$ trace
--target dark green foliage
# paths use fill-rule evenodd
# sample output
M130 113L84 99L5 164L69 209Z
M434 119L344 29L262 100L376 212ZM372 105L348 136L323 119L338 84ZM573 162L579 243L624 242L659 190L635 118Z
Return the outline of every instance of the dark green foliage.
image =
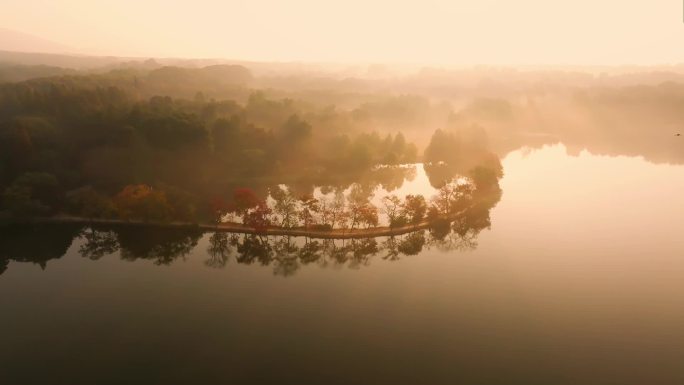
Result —
M403 214L408 222L412 224L417 224L421 222L424 218L427 210L427 204L425 198L421 195L406 195L404 203L402 209Z
M437 163L441 162L448 163L457 163L459 159L460 142L454 134L441 130L436 130L433 135L428 146L425 150L424 155L424 161L427 163Z
M39 265L44 269L49 260L60 258L65 254L71 245L73 240L79 234L79 228L68 225L51 226L35 225L19 225L17 226L0 227L0 274L2 273L8 261L13 260L19 262L31 262Z
M141 69L116 70L102 75L81 75L36 79L14 84L0 84L0 191L3 195L1 211L10 211L17 216L50 215L66 209L70 214L97 217L112 217L105 197L113 197L127 186L147 185L164 194L168 209L156 210L155 218L189 221L213 216L207 204L214 196L224 194L239 185L254 185L253 181L312 178L316 176L343 178L348 175L366 172L376 165L416 162L417 150L400 134L381 136L376 133L357 133L343 125L339 114L327 115L312 110L291 99L271 100L260 92L252 93L244 107L233 101L217 101L211 98L220 87L239 87L251 81L251 74L240 66L212 66L199 69L168 67L155 69L148 73ZM17 179L28 173L48 174L55 196L43 192L50 186L38 181L30 183ZM57 186L66 191L72 191L68 205L63 205ZM166 96L146 96L154 89L162 95L188 95L188 100ZM325 115L339 120L322 124Z
M0 64L0 83L14 82L18 82L34 78L71 74L75 72L75 70L45 65L24 65Z
M429 144L424 153L424 167L432 186L439 189L458 176L468 176L474 171L479 182L490 183L492 177L497 179L503 177L503 169L498 157L488 149L486 132L476 126L469 126L453 131L436 130L433 135Z
M61 202L61 194L59 190L57 180L53 175L45 173L26 173L14 181L3 193L3 206L15 216L22 217L42 216L52 214L57 210Z
M290 117L283 125L279 133L283 141L288 142L294 144L299 143L306 140L311 137L312 129L311 125L305 121L295 114Z
M398 247L398 251L406 255L415 255L419 254L422 250L426 242L424 231L421 230L410 234L399 243Z
M181 229L174 229L151 227L117 227L115 231L119 244L122 259L132 261L139 259L153 260L156 265L169 265L177 258L185 256L190 253L197 244L202 234L201 232L193 230Z
M76 215L87 218L112 218L117 216L116 209L111 199L105 195L98 192L90 186L86 186L66 193L66 198L68 211Z

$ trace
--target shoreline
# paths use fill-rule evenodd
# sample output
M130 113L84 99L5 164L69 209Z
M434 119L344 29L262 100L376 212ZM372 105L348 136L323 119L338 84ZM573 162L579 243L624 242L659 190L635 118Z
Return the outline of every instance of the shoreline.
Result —
M299 228L287 228L272 226L262 230L236 223L227 223L215 224L171 221L173 222L154 222L135 220L105 219L92 219L81 217L58 216L58 217L25 219L3 223L0 228L4 226L45 224L102 225L153 227L189 229L196 229L208 232L222 232L261 235L288 236L298 236L322 239L339 239L372 238L386 236L396 236L427 229L431 226L431 222L424 220L417 224L398 227L381 226L364 229L343 229L321 230ZM453 214L448 220L452 221L459 214Z

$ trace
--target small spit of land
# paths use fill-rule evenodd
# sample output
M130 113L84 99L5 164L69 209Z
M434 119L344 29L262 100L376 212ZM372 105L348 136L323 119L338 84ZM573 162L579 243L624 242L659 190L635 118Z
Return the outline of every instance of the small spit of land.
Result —
M37 218L14 222L21 225L32 224L45 224L58 225L63 224L89 226L121 226L193 229L209 232L219 232L273 236L290 236L323 239L354 239L404 235L416 231L429 229L439 223L452 222L465 213L464 211L450 217L441 217L436 220L424 220L418 223L394 227L388 226L382 226L363 228L353 228L320 229L299 227L287 228L276 226L269 226L259 229L239 223L230 222L213 224L207 223L196 223L175 221L171 222L148 222L137 220L103 219L92 219L80 217L60 216L45 218Z

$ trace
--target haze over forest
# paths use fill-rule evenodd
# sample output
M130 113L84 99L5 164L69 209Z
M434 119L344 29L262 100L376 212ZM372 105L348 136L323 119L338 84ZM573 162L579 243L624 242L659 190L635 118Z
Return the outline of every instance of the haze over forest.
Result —
M302 0L280 4L252 2L173 4L149 2L132 7L125 1L108 4L75 0L54 5L12 2L0 20L0 90L0 222L69 217L124 221L253 224L257 226L355 228L364 214L368 227L435 221L437 217L452 219L452 207L480 206L481 223L502 196L498 183L505 173L499 161L513 151L562 143L571 156L586 150L592 154L638 156L653 164L684 164L680 141L675 139L684 124L684 50L652 43L681 35L680 14L671 5L582 1L560 6L535 0L505 5L492 2L346 3L323 4ZM429 189L403 198L390 195L415 176L419 164L438 196L431 198ZM315 208L317 217L290 221L290 207L303 212ZM350 219L346 222L323 211L335 202ZM378 209L378 189L384 190L393 208ZM402 213L407 217L397 221L387 212ZM606 22L619 7L619 18ZM409 213L415 203L420 215ZM49 15L50 23L37 22ZM573 28L580 18L583 28Z
M250 33L221 35L223 51L227 58L208 58L203 51L177 51L178 57L84 55L80 50L98 30L64 44L6 29L0 31L0 89L0 189L4 190L3 217L65 214L110 217L129 216L113 209L122 194L142 193L141 186L152 186L170 204L159 214L137 213L135 218L213 221L216 199L231 201L234 189L247 185L263 198L276 191L279 183L291 184L291 193L310 197L320 185L339 192L365 179L368 196L377 185L390 186L377 173L377 166L397 166L421 162L452 163L452 175L468 176L476 167L486 167L496 175L502 174L498 159L519 148L562 142L572 154L586 149L595 154L643 156L649 162L682 164L684 155L673 138L684 122L684 64L658 64L658 60L676 60L677 50L668 50L668 56L649 55L652 65L579 65L598 58L600 38L575 45L575 65L479 66L441 65L450 58L420 54L420 45L405 38L406 47L418 48L408 61L392 43L407 37L397 33L380 52L387 52L387 63L363 63L381 57L363 56L363 45L358 47L358 57L325 56L358 41L372 42L371 27L361 23L355 31L334 42L312 33L288 46L296 56L299 48L322 56L301 55L301 60L282 62L274 45L293 31L287 31L267 44L260 40L265 31L253 28ZM475 61L495 59L469 52L469 45L444 45L435 40L426 46ZM540 65L553 60L525 54L525 49L542 52L533 45L547 43L536 38L525 40L515 56ZM675 32L665 22L628 45ZM139 38L142 44L162 31L165 26L163 17L156 28ZM243 52L238 37L260 51L252 55ZM444 174L433 175L425 166L434 188L439 188ZM627 55L611 55L614 60L638 63ZM129 52L115 49L103 38L101 48L115 52ZM322 63L332 57L359 61ZM506 41L489 46L485 35L477 44L494 48ZM612 48L626 47L622 38L611 43ZM390 185L401 186L401 171ZM391 22L382 25L390 31L399 27ZM435 30L416 28L416 36ZM59 29L65 34L78 23ZM398 6L398 12L408 12L413 8ZM579 12L585 7L581 2L572 11ZM247 60L266 56L270 61ZM653 6L653 12L669 9ZM436 12L425 5L423 12ZM418 64L433 59L435 64Z
M0 7L0 310L0 384L420 384L679 385L684 383L684 237L684 11L682 1L414 0L193 0L2 0Z

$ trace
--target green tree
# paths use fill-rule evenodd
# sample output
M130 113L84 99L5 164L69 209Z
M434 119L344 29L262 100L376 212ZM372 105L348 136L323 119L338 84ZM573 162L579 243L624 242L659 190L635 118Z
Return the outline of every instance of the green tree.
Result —
M416 255L421 252L426 242L424 232L423 230L411 233L403 239L400 243L398 247L398 251L406 255Z
M3 193L3 204L14 216L21 217L43 216L55 213L61 199L57 179L53 175L45 173L26 173L15 180Z
M298 225L298 202L288 189L282 186L278 186L270 190L270 194L275 202L273 210L281 219L280 226L285 227L293 227Z
M429 143L424 152L424 161L427 163L437 163L441 162L450 163L457 163L459 159L460 145L459 141L454 134L439 129L434 132Z
M308 195L300 197L300 209L298 213L299 218L305 228L309 228L316 220L316 215L320 212L320 208L318 200L312 196Z
M87 218L111 218L116 216L116 208L110 198L98 192L90 186L86 186L69 192L66 195L67 206L70 213Z
M312 128L310 124L304 120L303 120L296 114L294 114L288 118L288 119L283 125L280 130L280 135L282 139L286 142L291 143L299 143L311 137L312 132Z
M406 195L402 208L402 212L407 218L408 222L415 225L421 222L424 218L427 210L427 206L425 198L421 195Z

